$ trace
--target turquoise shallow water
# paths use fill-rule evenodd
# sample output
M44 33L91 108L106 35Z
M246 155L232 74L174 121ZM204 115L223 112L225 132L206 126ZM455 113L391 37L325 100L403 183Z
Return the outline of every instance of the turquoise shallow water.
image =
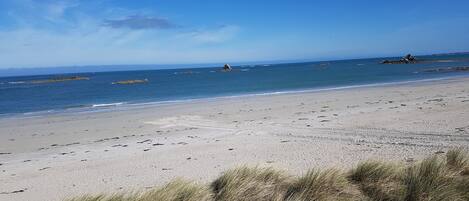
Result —
M10 77L0 77L0 116L25 115L70 111L91 111L105 108L110 109L140 104L217 97L309 90L386 83L432 79L455 76L469 76L469 72L422 72L423 70L444 67L469 66L469 55L454 55L452 56L427 56L418 58L429 60L443 60L439 62L426 62L417 64L387 65L378 64L382 59L369 59L281 64L246 66L235 66L232 72L221 72L219 68L200 68L165 70L126 71L116 72L84 73L65 75L49 75ZM79 76L88 77L90 80L83 80L49 83L32 83L32 81L48 79L62 76ZM148 82L143 84L125 85L111 84L118 80L148 79Z

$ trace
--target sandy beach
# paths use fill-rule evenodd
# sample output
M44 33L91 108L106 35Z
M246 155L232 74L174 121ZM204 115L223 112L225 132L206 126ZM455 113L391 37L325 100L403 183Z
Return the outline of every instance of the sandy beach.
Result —
M349 168L366 159L387 160L408 163L432 154L440 154L453 147L469 147L469 78L451 78L445 80L302 93L231 98L142 107L131 109L102 112L74 114L57 114L38 117L0 119L0 200L10 201L26 201L39 200L56 201L86 193L137 191L160 185L180 176L201 183L210 181L225 170L241 165L270 166L286 170L292 174L300 174L313 167L330 167Z

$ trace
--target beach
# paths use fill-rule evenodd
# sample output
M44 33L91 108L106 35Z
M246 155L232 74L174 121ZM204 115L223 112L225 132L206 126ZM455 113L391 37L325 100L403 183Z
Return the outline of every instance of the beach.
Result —
M227 169L242 165L276 167L298 176L311 168L349 168L364 160L371 159L410 163L432 154L441 154L453 147L469 147L469 78L463 77L420 82L296 93L211 99L98 112L89 112L45 115L40 117L0 118L0 200L22 201L41 200L56 201L87 193L139 191L161 185L173 179L180 177L203 183L211 181Z

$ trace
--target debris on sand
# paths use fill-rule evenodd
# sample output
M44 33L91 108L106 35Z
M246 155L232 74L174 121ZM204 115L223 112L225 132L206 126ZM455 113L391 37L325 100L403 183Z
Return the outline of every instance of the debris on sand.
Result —
M0 194L13 194L25 192L27 189L28 188L24 188L24 189L17 190L9 192L0 192Z

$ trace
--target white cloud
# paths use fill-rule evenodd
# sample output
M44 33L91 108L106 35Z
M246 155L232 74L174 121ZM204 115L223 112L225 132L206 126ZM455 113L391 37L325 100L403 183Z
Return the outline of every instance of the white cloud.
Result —
M69 9L80 6L79 0L46 1L26 0L16 0L12 2L13 7L7 8L10 15L15 20L23 25L26 24L33 24L36 22L43 20L53 22L62 22L66 21L63 18Z
M11 10L12 16L19 23L13 28L0 30L0 68L84 65L119 64L141 64L207 62L218 60L233 59L240 54L231 50L227 44L236 38L241 29L235 25L227 25L210 28L203 28L191 29L187 27L175 29L118 29L111 27L102 26L106 19L119 19L118 16L127 16L132 15L132 11L115 8L103 9L102 13L98 14L92 13L88 10L72 9L80 5L78 1L62 1L39 4L38 1L28 0L18 0L16 9ZM44 21L48 21L46 25L40 24ZM155 16L143 12L147 16Z
M222 48L224 42L234 38L239 29L237 26L225 26L215 29L186 33L177 33L158 30L140 30L116 29L100 26L101 21L91 19L83 21L74 28L66 31L56 31L44 29L25 28L9 31L0 31L0 62L0 68L17 67L30 67L76 65L126 64L186 63L193 62L210 62L216 59L223 60L235 56L229 49ZM199 46L206 43L217 44L207 49Z
M235 37L241 29L237 26L231 25L224 25L226 26L222 26L215 29L210 29L194 31L189 33L184 34L183 33L181 37L189 37L196 42L201 43L221 43L229 40Z
M43 5L43 8L45 12L45 18L52 21L60 20L60 18L62 18L67 10L71 8L79 6L79 3L76 1L58 1L60 2L56 2L47 4L47 3Z

